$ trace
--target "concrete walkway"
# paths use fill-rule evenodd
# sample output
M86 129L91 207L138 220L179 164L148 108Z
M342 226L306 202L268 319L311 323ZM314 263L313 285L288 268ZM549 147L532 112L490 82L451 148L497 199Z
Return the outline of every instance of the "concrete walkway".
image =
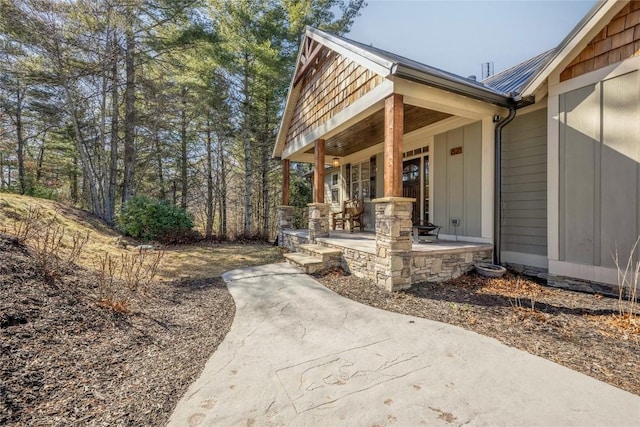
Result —
M224 277L236 302L236 316L231 330L207 364L201 376L189 389L178 404L168 424L174 426L416 426L422 425L575 426L640 426L640 398L548 361L504 345L495 340L449 325L374 309L341 297L285 263L228 272Z

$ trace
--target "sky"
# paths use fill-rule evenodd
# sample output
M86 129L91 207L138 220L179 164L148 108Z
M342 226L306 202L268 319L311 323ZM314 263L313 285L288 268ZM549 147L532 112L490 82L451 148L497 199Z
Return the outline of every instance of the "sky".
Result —
M480 79L482 75L482 63L492 62L495 73L501 71L557 46L595 4L595 0L538 1L524 0L466 0L367 0L368 4L355 21L347 37L465 77L473 75Z

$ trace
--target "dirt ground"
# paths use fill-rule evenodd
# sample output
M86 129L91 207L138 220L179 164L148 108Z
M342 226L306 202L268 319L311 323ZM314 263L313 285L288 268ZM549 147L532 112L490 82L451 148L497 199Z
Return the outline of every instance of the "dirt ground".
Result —
M253 264L269 262L278 252L263 245L245 245L245 249L232 245L205 246L192 248L195 255L187 265L195 269L191 278L173 263L188 255L186 247L169 253L163 274L175 274L176 280L159 282L145 292L132 295L122 313L98 304L95 273L79 267L69 269L54 281L46 281L28 249L13 238L0 234L0 425L31 426L107 425L112 426L164 426L178 400L203 369L205 363L230 329L235 310L234 302L218 273L237 263ZM209 277L204 277L205 254L209 251ZM231 251L238 260L229 260Z
M473 273L444 283L426 283L414 286L408 291L390 293L352 275L346 276L340 271L334 271L317 277L325 286L346 297L377 308L448 323L494 338L506 344L550 360L640 396L640 307L636 304L636 315L631 322L618 316L618 300L597 295L574 292L543 286L529 279L509 274L499 279L488 279Z

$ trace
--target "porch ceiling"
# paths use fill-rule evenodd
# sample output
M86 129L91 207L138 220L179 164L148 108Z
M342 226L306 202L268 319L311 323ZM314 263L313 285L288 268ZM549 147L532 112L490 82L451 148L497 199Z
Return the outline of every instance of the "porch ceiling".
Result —
M384 107L349 128L326 140L325 145L325 152L326 156L343 157L362 150L379 143L384 140ZM408 133L452 116L451 114L441 112L405 104L404 109L404 134ZM315 149L311 148L307 153L313 153Z

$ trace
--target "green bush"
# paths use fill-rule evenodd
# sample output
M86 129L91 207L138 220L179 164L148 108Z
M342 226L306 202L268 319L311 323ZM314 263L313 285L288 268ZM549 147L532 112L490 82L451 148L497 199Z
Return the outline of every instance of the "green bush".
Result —
M136 238L147 240L157 240L165 242L174 242L172 235L195 237L195 233L192 229L194 225L192 217L185 211L164 201L152 199L141 196L135 196L124 204L116 220L118 227L123 234Z

